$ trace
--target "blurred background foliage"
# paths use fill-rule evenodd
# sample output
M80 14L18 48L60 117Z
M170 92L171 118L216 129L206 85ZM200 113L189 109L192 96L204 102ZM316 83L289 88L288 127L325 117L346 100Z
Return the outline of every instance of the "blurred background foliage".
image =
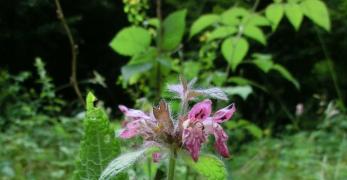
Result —
M106 0L74 1L60 0L66 20L78 45L77 79L84 97L89 89L99 98L98 107L103 107L111 117L119 119L120 113L115 106L121 103L147 109L160 97L170 97L165 90L166 83L177 82L178 74L183 74L187 79L198 78L198 83L201 87L222 86L239 109L236 117L226 124L230 138L229 143L234 154L230 160L225 160L234 179L252 179L257 176L262 179L345 179L347 170L346 137L347 119L343 105L346 101L347 79L346 69L347 43L347 2L343 0L324 0L329 13L330 23L322 22L305 14L301 21L292 10L283 14L281 21L277 22L275 17L266 14L267 9L272 3L299 4L305 1L277 1L205 0L197 1L167 0L162 2L161 11L162 27L157 17L156 0L126 0L122 1ZM84 116L84 109L70 85L71 53L66 34L57 16L54 2L49 0L2 1L0 8L0 144L0 179L40 179L44 178L61 179L72 178L80 140L83 134L82 120ZM232 17L239 6L247 10L236 17L241 22L248 21L247 13L261 15L252 24L251 30L240 31L240 25L227 18L228 22L216 23L219 16ZM150 177L163 171L163 166L153 164L150 171L146 165L131 170L130 175L135 173L139 176ZM230 48L235 42L244 48ZM119 121L112 120L112 127L119 126ZM179 168L182 178L187 169ZM198 23L207 14L212 15ZM175 108L175 99L169 100ZM238 55L230 55L234 50ZM208 152L213 147L205 147Z

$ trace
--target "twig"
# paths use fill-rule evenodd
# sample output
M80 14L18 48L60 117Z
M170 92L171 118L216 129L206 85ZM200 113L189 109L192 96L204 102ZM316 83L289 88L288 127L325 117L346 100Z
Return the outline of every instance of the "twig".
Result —
M85 104L85 102L83 98L80 90L78 85L77 76L77 61L78 49L78 45L76 44L71 31L65 19L61 5L59 0L55 0L55 2L57 9L57 14L58 18L61 22L67 35L71 48L71 73L70 82L74 90L80 101L84 106Z
M157 51L158 53L156 65L156 91L157 89L156 95L156 99L158 100L160 99L161 85L161 76L160 63L158 62L158 58L160 58L162 50L163 29L162 11L161 8L162 4L161 0L157 0L156 3L156 14L159 21L159 25L157 31Z

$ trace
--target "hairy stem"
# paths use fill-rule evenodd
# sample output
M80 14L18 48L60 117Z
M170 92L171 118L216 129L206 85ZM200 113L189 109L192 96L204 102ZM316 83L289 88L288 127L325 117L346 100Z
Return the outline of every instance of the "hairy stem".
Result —
M61 22L67 35L71 48L71 73L70 82L74 90L80 101L84 106L85 104L85 103L78 85L77 76L77 61L78 49L78 45L76 44L71 31L65 19L61 5L59 0L55 0L55 2L57 9L57 14L58 18Z
M176 153L176 149L174 148L172 148L170 154L169 164L168 171L169 169L167 179L170 180L174 180L175 171L176 157L177 156Z

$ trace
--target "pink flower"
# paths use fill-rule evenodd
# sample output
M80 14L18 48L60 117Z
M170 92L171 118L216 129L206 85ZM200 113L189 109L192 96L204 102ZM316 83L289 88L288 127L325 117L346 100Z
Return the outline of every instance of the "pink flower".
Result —
M183 132L182 136L183 143L191 155L194 160L197 162L200 151L201 145L206 141L208 134L213 134L215 138L215 147L218 152L224 157L229 157L229 152L226 143L228 139L227 135L224 131L220 123L224 122L230 119L236 110L234 103L224 108L219 110L211 117L212 105L211 100L207 99L203 101L198 103L193 106L188 114L188 119L183 122Z

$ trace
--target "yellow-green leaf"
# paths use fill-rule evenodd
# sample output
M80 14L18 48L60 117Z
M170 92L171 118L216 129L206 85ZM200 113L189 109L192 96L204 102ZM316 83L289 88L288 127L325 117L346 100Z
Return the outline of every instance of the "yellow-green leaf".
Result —
M284 7L285 11L285 15L286 15L289 21L294 27L297 31L299 29L303 19L303 13L300 6L298 4L290 3L286 3Z
M282 4L278 3L276 3L269 5L266 9L265 14L267 18L268 18L272 25L272 29L275 30L283 17L284 13L284 9Z
M246 26L244 30L244 34L248 37L253 39L259 42L264 45L266 45L266 38L264 34L261 29L255 26Z
M328 10L326 6L323 1L317 0L304 0L300 5L304 14L315 23L323 28L327 31L330 31L331 25Z
M235 38L229 38L225 39L222 45L222 53L224 57L228 62L231 66L231 67L234 71L236 68L240 63L246 55L248 51L249 47L249 45L246 39L234 37Z
M218 15L212 14L208 14L200 17L193 23L190 32L190 37L191 37L197 34L209 26L219 22L220 17Z

